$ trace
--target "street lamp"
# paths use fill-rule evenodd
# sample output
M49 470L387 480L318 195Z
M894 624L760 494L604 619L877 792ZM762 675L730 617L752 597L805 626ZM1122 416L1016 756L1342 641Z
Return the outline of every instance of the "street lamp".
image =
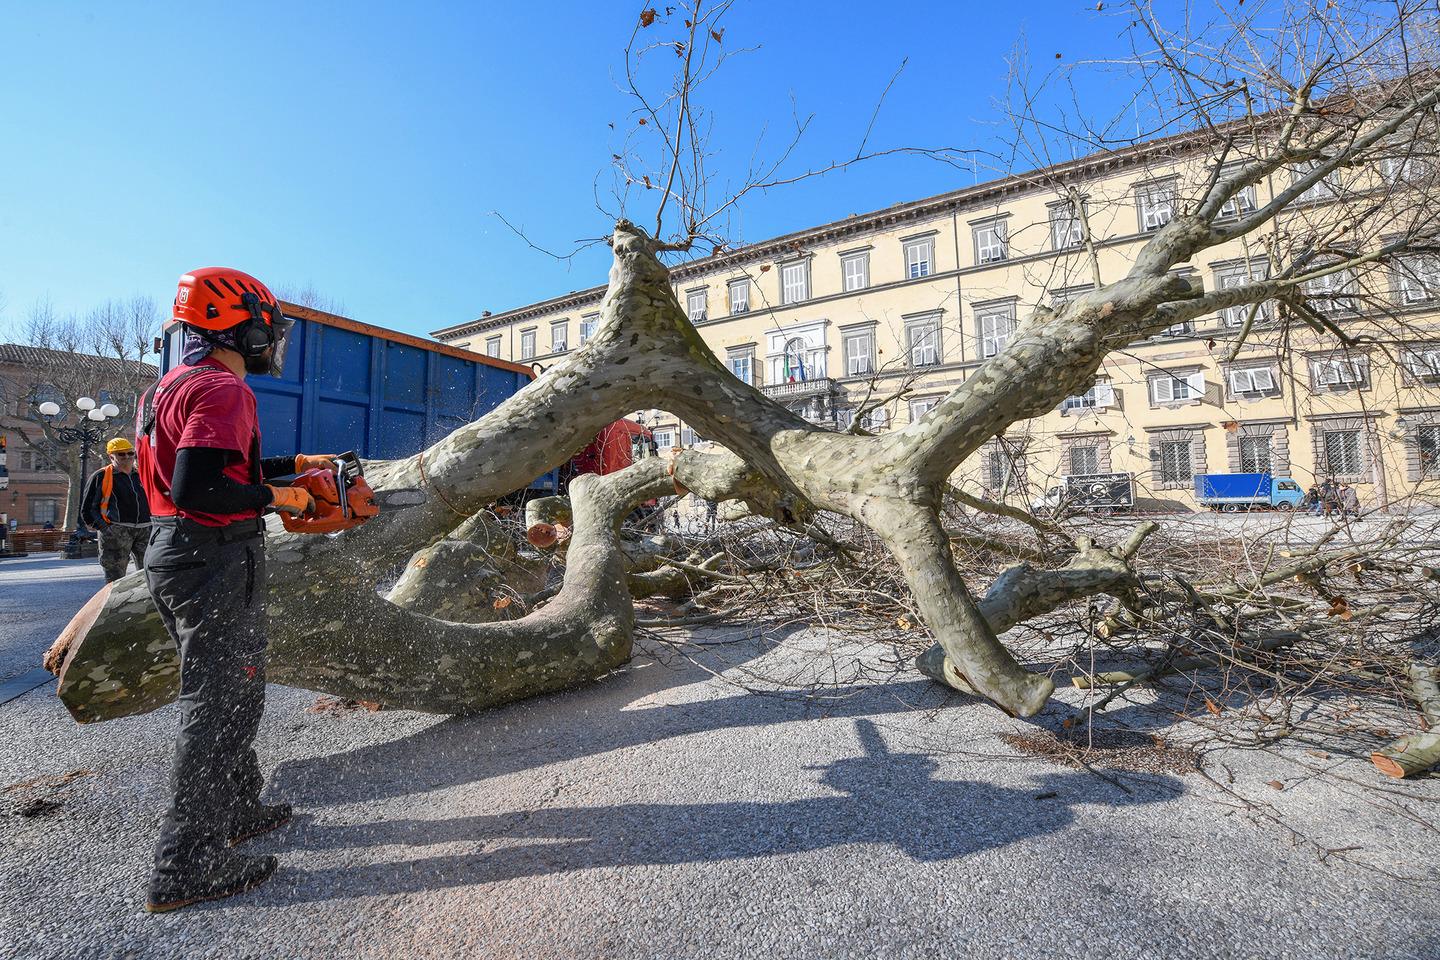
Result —
M112 403L97 405L95 400L85 395L75 400L74 405L79 412L76 424L70 425L55 422L62 412L61 406L52 400L38 404L38 412L48 421L53 439L60 444L67 446L77 443L81 444L81 476L80 483L83 497L83 487L89 476L88 465L91 449L105 439L105 425L109 420L119 416L121 410ZM75 533L87 532L83 514L83 503L77 513Z

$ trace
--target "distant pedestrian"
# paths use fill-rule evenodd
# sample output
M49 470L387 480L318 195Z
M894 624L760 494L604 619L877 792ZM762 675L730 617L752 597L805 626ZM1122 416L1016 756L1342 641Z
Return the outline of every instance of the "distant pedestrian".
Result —
M1319 489L1317 485L1312 483L1302 498L1299 504L1299 509L1308 512L1315 514L1319 514L1320 504L1320 500Z
M107 442L106 450L111 462L88 479L82 500L81 516L98 535L100 542L100 561L107 583L125 576L132 557L137 569L143 570L150 529L150 516L147 499L135 468L137 454L129 439L118 437Z
M1321 484L1320 493L1323 517L1329 518L1340 508L1338 484L1332 479L1328 478Z
M1342 517L1349 517L1358 518L1360 514L1360 505L1358 495L1354 487L1348 484L1341 485L1339 494Z

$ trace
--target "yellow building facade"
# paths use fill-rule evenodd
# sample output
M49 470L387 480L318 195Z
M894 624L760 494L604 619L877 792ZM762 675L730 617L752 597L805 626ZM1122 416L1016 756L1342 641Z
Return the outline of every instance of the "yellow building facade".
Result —
M675 295L712 350L739 377L822 426L845 430L859 414L866 429L883 430L917 419L1006 345L1018 322L1038 305L1056 305L1094 285L1121 279L1150 235L1205 189L1214 170L1208 155L1171 143L1154 144L858 215L680 265L671 272ZM1363 508L1407 509L1440 495L1440 261L1420 257L1387 275L1383 292L1344 274L1317 282L1324 309L1342 325L1361 320L1337 295L1355 289L1354 310L1371 310L1380 295L1397 321L1379 325L1390 334L1348 351L1302 324L1284 322L1273 305L1224 311L1115 350L1090 389L1040 418L1018 424L962 467L959 475L992 495L1023 504L1072 475L1131 473L1139 507L1193 509L1195 475L1267 471L1307 486L1328 478L1355 485ZM584 342L596 323L604 286L597 286L434 332L445 343L543 368ZM1334 215L1334 195L1324 183L1268 225L1204 253L1185 269L1208 290L1269 275L1271 250L1310 219ZM1224 212L1234 218L1262 205L1291 182L1283 172L1247 187ZM638 413L663 446L695 443L694 432L661 410ZM1396 170L1350 172L1335 192L1383 188ZM1233 359L1234 339L1249 320L1253 326Z

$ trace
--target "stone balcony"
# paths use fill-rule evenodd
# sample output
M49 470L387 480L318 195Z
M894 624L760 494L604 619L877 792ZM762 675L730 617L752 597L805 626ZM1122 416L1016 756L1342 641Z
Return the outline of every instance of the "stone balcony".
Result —
M838 386L833 379L826 377L763 386L762 390L768 396L780 402L787 402L821 396L830 396L838 393Z

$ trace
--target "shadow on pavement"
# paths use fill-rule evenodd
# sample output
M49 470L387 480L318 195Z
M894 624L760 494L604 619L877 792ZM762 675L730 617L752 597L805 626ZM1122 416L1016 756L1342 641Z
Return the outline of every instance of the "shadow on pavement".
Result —
M821 783L838 795L768 803L625 804L597 807L554 807L497 815L332 827L307 824L288 837L289 846L318 850L395 844L410 850L436 844L472 843L491 847L467 853L399 860L356 867L300 873L291 892L270 894L276 900L309 901L424 891L601 867L717 862L804 852L857 843L888 844L917 862L950 860L1063 829L1073 821L1077 804L1099 803L1114 807L1163 802L1178 793L1178 782L1163 776L1128 794L1079 770L1045 774L1021 790L978 781L933 779L939 764L924 754L891 752L871 720L854 721L863 755L836 761L823 768Z
M717 674L755 658L762 648L747 642L702 650L693 659L663 664L647 658L638 650L636 662L622 673L576 691L533 699L473 716L444 719L411 736L330 755L282 762L270 778L270 793L301 805L344 803L423 793L519 772L543 765L709 731L779 723L821 716L873 716L940 707L965 698L926 680L826 688L823 698L800 692L748 692L735 696L648 707L632 705L665 690L710 680Z

